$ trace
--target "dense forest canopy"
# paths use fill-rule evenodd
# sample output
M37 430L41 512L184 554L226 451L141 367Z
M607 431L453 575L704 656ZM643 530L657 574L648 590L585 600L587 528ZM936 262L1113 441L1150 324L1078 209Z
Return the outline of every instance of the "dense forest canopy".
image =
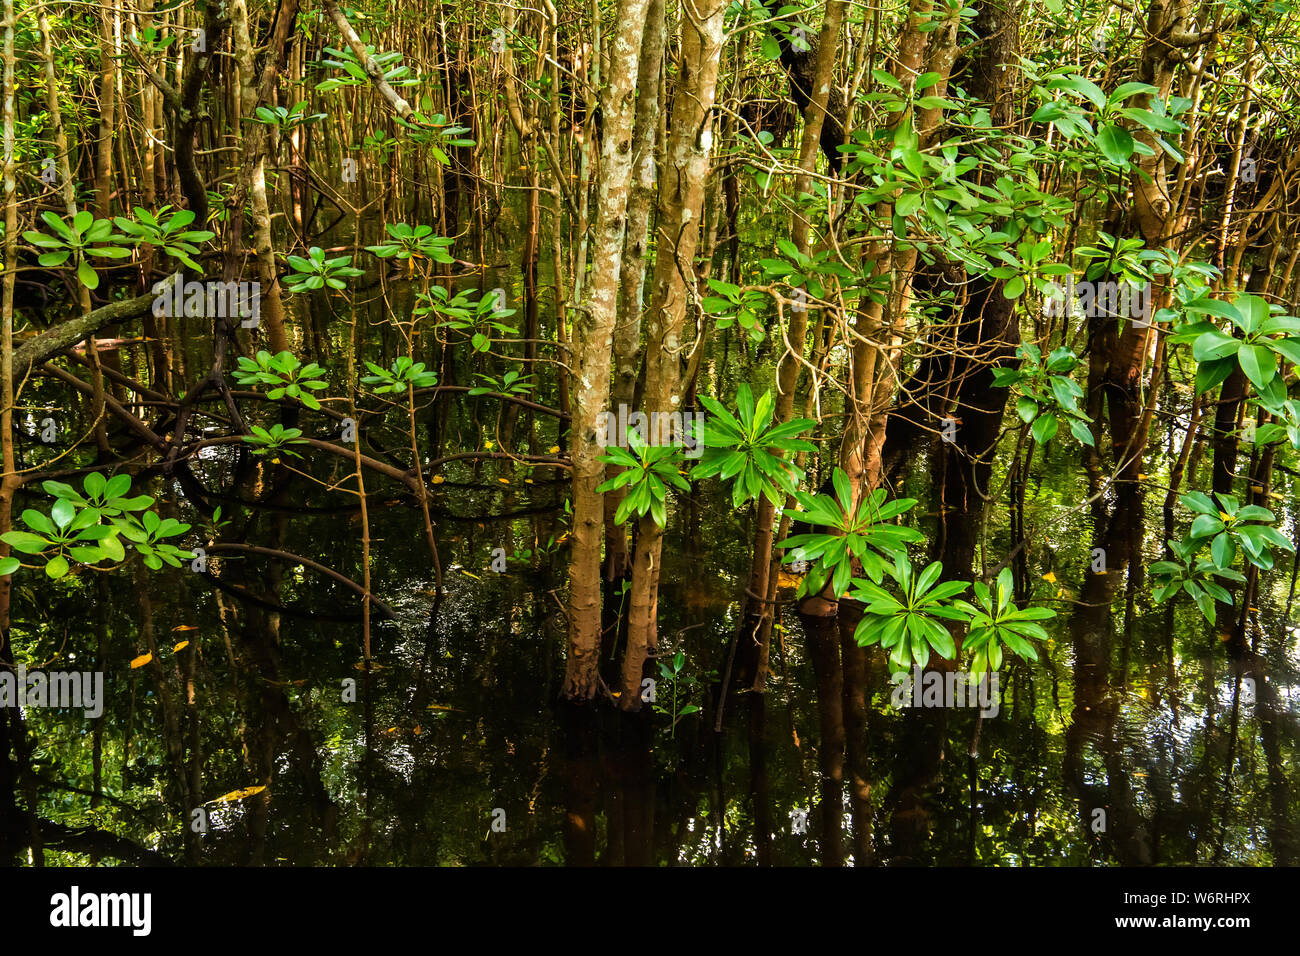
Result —
M0 862L735 863L1297 863L1297 470L1300 466L1299 11L1291 2L1191 0L822 0L341 3L337 0L3 1L3 361L0 365Z

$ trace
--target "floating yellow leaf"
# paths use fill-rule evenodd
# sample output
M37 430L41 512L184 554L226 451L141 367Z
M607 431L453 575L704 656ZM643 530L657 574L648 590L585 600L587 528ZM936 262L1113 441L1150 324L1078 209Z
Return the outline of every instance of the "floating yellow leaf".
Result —
M152 653L146 653L131 660L130 665L130 669L135 669L143 666L149 663L153 658Z
M495 447L494 442L488 440L484 442L484 449L491 451Z
M212 800L211 803L224 802L234 802L259 793L267 789L266 786L251 786L228 793Z
M173 652L178 652L188 647L190 642L187 640L177 643L173 648Z
M462 573L476 580L481 580L480 577L464 569L460 569Z
M533 479L529 478L524 478L524 483L532 484L533 483Z
M510 483L509 479L505 478L499 478L498 480L499 482L504 484L509 485Z
M441 475L434 475L430 480L432 484L440 484L445 481L445 477Z
M555 454L559 453L560 449L561 448L557 445L549 447L548 454Z
M1043 575L1043 580L1047 581L1050 583L1056 583L1057 580L1054 572L1050 571L1047 574Z
M172 628L172 632L185 632L197 630L197 626L191 625L180 625Z
M412 731L414 735L421 735L421 726L418 724L414 726L413 731Z

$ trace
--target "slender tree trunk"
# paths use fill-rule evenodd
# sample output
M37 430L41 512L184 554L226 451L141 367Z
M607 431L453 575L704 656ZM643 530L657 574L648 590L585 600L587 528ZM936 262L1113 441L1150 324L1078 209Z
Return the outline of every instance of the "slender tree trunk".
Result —
M643 37L638 74L639 80L633 150L633 180L629 197L628 224L620 284L620 310L614 344L614 377L611 396L611 413L617 415L621 406L633 410L641 357L641 329L649 224L654 207L657 176L656 145L659 122L660 71L665 41L665 0L650 0L647 27ZM628 573L630 569L626 526L618 526L614 520L616 510L626 494L626 486L608 492L605 498L606 578L611 581ZM606 472L610 478L619 470L612 465ZM613 436L620 441L626 436Z
M647 330L645 403L647 420L670 421L669 413L681 413L682 330L688 300L687 277L695 278L694 261L699 235L713 134L710 118L715 100L723 39L724 0L703 0L696 8L698 22L686 11L682 29L682 48L657 225L657 251L651 303L646 315ZM634 560L628 636L623 665L623 692L619 702L622 709L635 710L640 708L639 689L647 650L657 647L657 595L664 530L649 513L639 521ZM652 445L682 441L681 433L670 434L662 425L650 427Z
M571 699L589 699L596 693L598 678L597 666L601 632L600 595L601 546L603 538L603 495L595 490L604 478L597 432L598 419L608 400L613 341L631 169L635 88L638 80L639 54L649 0L620 0L609 57L609 79L602 98L603 126L593 273L575 327L576 386L573 393L572 442L573 525L569 604L569 642L563 693Z

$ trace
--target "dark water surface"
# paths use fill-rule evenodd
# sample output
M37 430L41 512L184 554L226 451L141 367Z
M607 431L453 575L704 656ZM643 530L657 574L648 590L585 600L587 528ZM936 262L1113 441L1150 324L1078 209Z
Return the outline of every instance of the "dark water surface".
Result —
M494 461L447 465L433 503L446 589L439 600L417 507L376 492L370 503L374 588L397 619L375 618L372 671L364 672L356 596L311 570L244 554L216 562L225 593L189 569L51 584L29 575L14 627L20 654L49 668L84 666L100 647L108 682L107 709L95 729L77 713L28 710L43 814L71 825L101 826L177 860L208 864L503 864L802 865L1295 863L1298 632L1281 624L1286 592L1269 595L1261 609L1260 666L1235 674L1219 639L1188 601L1152 607L1140 563L1160 558L1159 490L1079 504L1084 489L1042 482L1030 490L1026 521L1040 543L1027 564L1037 600L1059 610L1040 661L1003 667L998 714L980 719L973 708L895 710L880 650L860 651L833 626L803 626L787 604L775 638L767 694L731 686L719 734L716 707L747 567L746 522L703 484L672 513L661 595L661 657L686 652L677 703L702 708L672 724L668 712L621 717L607 706L570 709L555 701L563 670L565 557L560 476ZM264 502L254 509L227 503L228 537L305 556L360 580L356 504L285 468L267 468L260 482L241 486ZM226 487L236 454L213 448L194 469L209 487ZM206 800L207 831L195 834L185 792ZM152 636L163 669L127 667ZM986 531L989 556L1006 554L1008 533L994 522ZM91 801L95 748L102 754L104 800ZM1095 546L1108 549L1108 573L1091 572ZM658 681L657 704L671 709L671 683ZM505 574L491 570L495 547L510 557ZM84 863L84 855L50 853L52 859ZM216 799L261 784L260 793ZM322 480L334 465L312 466Z

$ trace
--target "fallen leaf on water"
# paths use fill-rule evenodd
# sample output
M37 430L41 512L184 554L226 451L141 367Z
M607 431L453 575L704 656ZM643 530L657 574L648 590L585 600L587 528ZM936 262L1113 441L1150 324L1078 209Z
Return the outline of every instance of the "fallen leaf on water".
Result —
M221 796L209 802L213 803L220 802L234 802L259 793L267 789L266 786L252 786L236 790Z
M1057 579L1053 571L1049 571L1047 574L1043 575L1043 580L1047 581L1050 583L1055 583Z
M548 454L555 454L559 453L560 449L558 445L549 447Z
M440 484L445 481L445 477L441 475L434 475L430 480L432 484Z
M130 664L130 668L135 669L145 665L153 659L152 653L146 653L131 660Z
M173 652L178 652L189 646L190 641L186 640L175 644L173 648Z
M500 478L497 480L501 483L506 484L510 484L510 480L506 478Z
M199 628L194 625L179 625L171 629L174 632L185 632L197 630Z
M416 735L421 735L421 726L418 724L414 726L412 733Z
M461 569L461 573L462 573L476 580L482 580L479 576L472 573L466 570Z

